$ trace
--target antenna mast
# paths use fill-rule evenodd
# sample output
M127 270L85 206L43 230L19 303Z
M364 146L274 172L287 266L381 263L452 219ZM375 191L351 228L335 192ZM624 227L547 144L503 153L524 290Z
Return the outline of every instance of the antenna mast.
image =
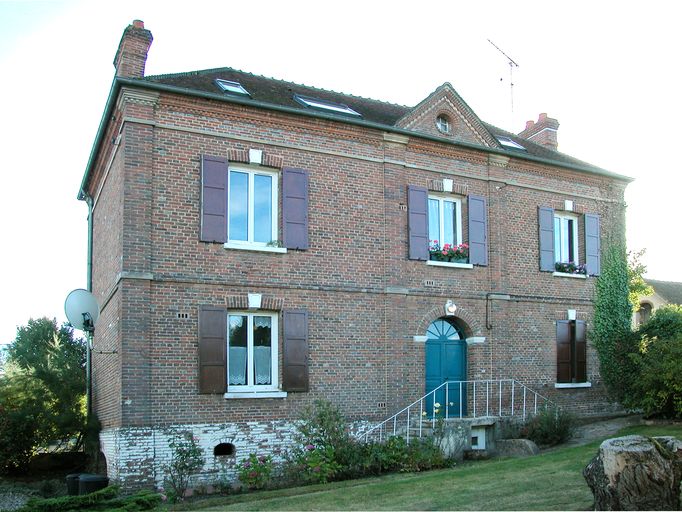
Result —
M501 54L509 60L508 64L510 69L510 84L511 106L511 111L513 115L514 109L514 94L513 87L514 89L513 76L513 71L514 67L519 67L519 65L510 57L494 43L489 39L487 39L489 43L495 47Z

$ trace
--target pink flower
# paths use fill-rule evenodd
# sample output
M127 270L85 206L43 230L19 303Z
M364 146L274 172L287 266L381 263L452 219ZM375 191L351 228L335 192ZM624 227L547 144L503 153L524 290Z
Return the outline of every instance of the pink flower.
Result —
M315 449L314 445L310 444L305 447L306 450L311 451Z

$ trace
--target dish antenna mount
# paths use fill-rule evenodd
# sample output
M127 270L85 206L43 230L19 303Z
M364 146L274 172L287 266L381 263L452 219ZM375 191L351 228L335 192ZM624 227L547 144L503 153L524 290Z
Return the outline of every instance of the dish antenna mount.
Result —
M73 327L91 334L94 332L94 327L99 315L99 307L93 295L89 291L82 289L75 289L69 293L65 301L64 307L66 316Z

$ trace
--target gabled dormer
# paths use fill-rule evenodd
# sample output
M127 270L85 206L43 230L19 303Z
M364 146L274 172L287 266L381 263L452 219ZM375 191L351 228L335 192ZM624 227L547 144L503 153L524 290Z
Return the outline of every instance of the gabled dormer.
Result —
M452 140L490 147L499 147L499 144L474 112L455 91L451 84L446 82L398 120L395 125L396 127L419 132Z

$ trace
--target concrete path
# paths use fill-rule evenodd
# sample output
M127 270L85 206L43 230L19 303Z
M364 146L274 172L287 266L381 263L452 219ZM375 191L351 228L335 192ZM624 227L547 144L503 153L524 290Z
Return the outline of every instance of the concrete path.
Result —
M642 417L639 415L629 415L631 416L619 417L581 425L577 428L573 437L566 443L560 446L577 446L587 444L593 441L605 438L616 434L621 429L628 426L642 424Z

